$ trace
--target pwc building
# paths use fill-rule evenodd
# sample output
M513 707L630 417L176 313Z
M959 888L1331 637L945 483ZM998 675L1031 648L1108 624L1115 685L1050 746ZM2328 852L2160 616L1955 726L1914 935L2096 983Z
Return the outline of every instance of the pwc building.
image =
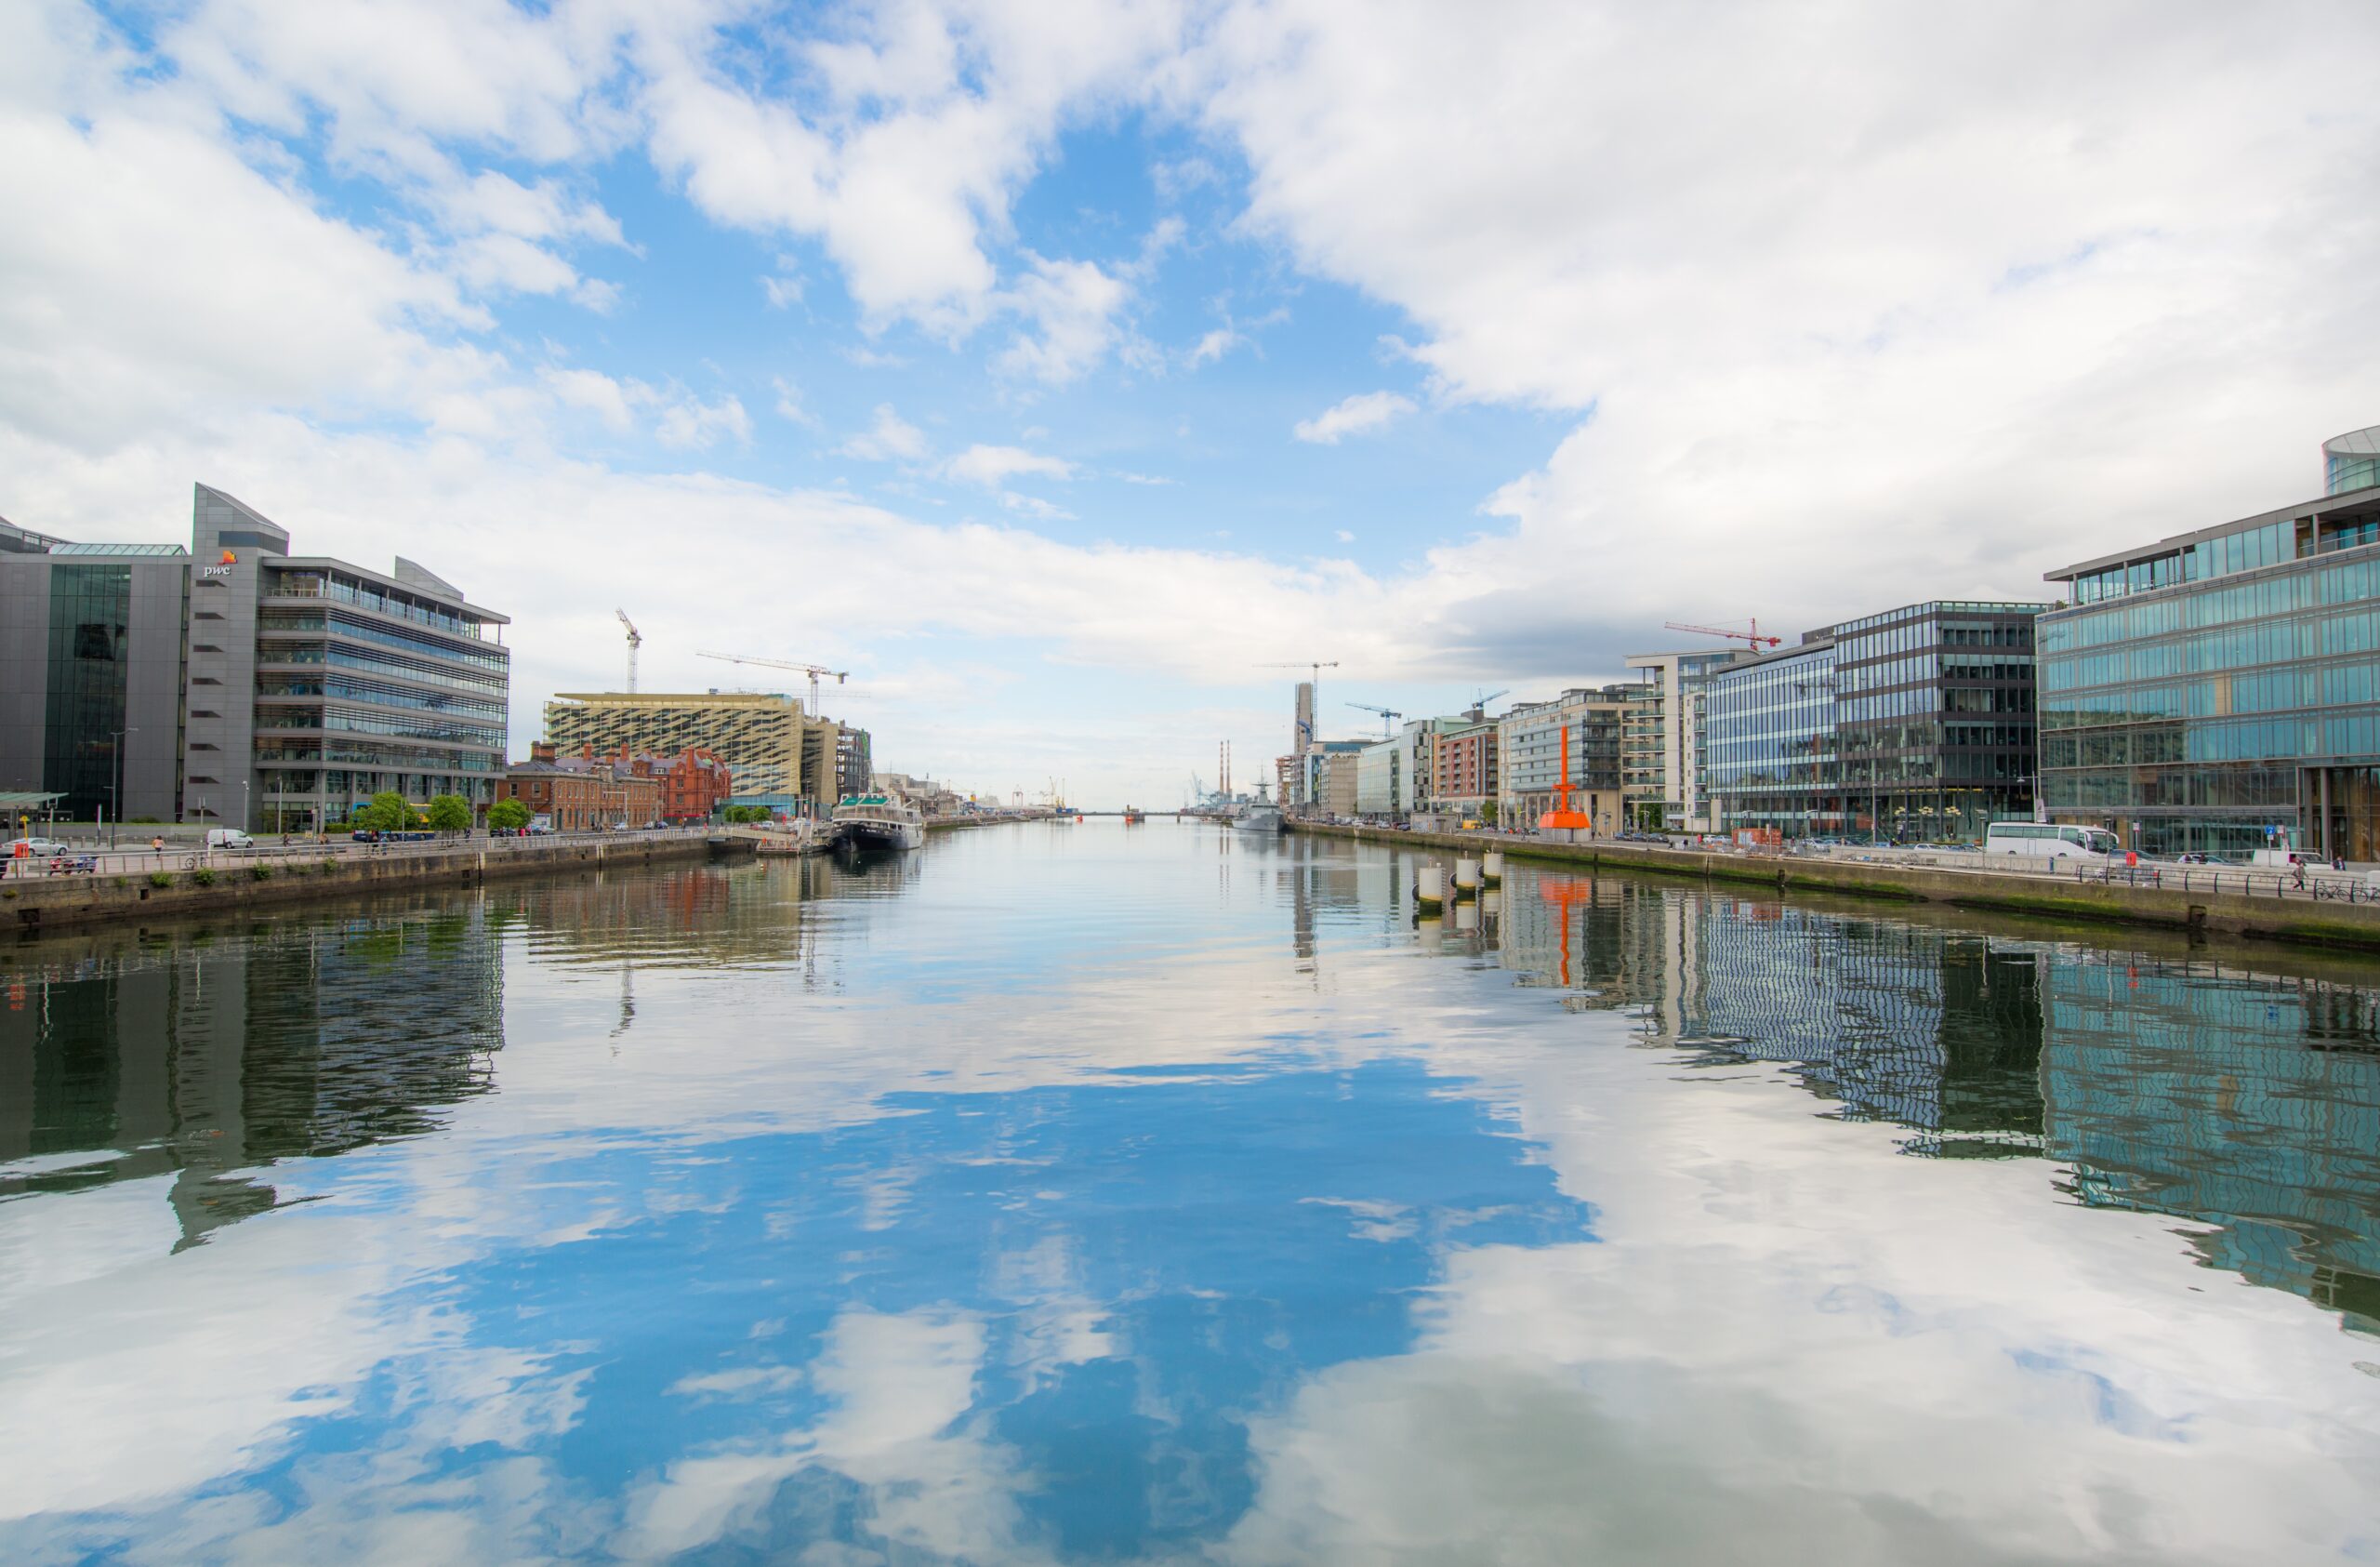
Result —
M397 791L418 805L440 794L457 794L483 812L505 764L509 657L500 637L508 618L469 604L458 589L401 557L388 574L291 551L290 534L231 496L196 485L192 545L73 544L0 523L0 792L56 795L60 818L166 821L307 832L338 822L378 791Z

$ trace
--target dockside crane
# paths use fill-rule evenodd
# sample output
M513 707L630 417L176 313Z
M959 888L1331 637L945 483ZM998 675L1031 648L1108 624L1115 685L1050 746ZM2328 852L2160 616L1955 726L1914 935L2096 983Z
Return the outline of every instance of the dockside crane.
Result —
M622 608L615 608L615 616L626 630L628 651L626 689L628 694L634 695L638 688L638 657L642 638L640 632Z
M845 682L850 671L834 670L816 664L705 651L697 653L699 657L737 663L768 667L807 673L808 677L808 706L804 716L813 720L819 717L820 684L822 676L832 675L840 685Z
M1392 725L1393 721L1405 716L1401 711L1364 703L1349 701L1343 705L1375 713L1381 717L1383 727L1383 739L1391 737L1393 732Z
M1718 637L1723 639L1746 641L1752 651L1757 652L1763 644L1773 648L1780 644L1781 638L1772 635L1765 635L1759 631L1756 618L1749 621L1749 631L1705 627L1677 622L1664 622L1666 629Z

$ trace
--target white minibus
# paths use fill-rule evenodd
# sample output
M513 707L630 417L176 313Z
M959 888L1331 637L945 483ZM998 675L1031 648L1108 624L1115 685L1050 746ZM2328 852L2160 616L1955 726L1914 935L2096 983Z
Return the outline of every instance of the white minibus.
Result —
M1987 855L2003 855L2055 859L2071 857L2103 860L2122 852L2114 834L2101 829L2024 821L2007 821L1990 824L1984 847Z

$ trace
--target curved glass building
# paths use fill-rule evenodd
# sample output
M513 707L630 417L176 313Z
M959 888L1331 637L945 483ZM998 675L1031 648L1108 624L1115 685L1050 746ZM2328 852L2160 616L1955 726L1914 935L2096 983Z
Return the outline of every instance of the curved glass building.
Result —
M2342 434L2323 443L2327 494L2334 496L2380 485L2380 425Z

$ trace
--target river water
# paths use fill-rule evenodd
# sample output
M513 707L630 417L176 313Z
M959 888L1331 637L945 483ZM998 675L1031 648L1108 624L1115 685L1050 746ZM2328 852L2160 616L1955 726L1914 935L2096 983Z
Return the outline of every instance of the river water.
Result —
M2380 1555L2380 965L2032 924L1977 924L1519 866L1484 904L1416 923L1410 858L1381 847L1110 821L959 833L885 863L694 866L306 910L256 924L47 939L0 953L0 1560L142 1561L1448 1562L2369 1561Z

